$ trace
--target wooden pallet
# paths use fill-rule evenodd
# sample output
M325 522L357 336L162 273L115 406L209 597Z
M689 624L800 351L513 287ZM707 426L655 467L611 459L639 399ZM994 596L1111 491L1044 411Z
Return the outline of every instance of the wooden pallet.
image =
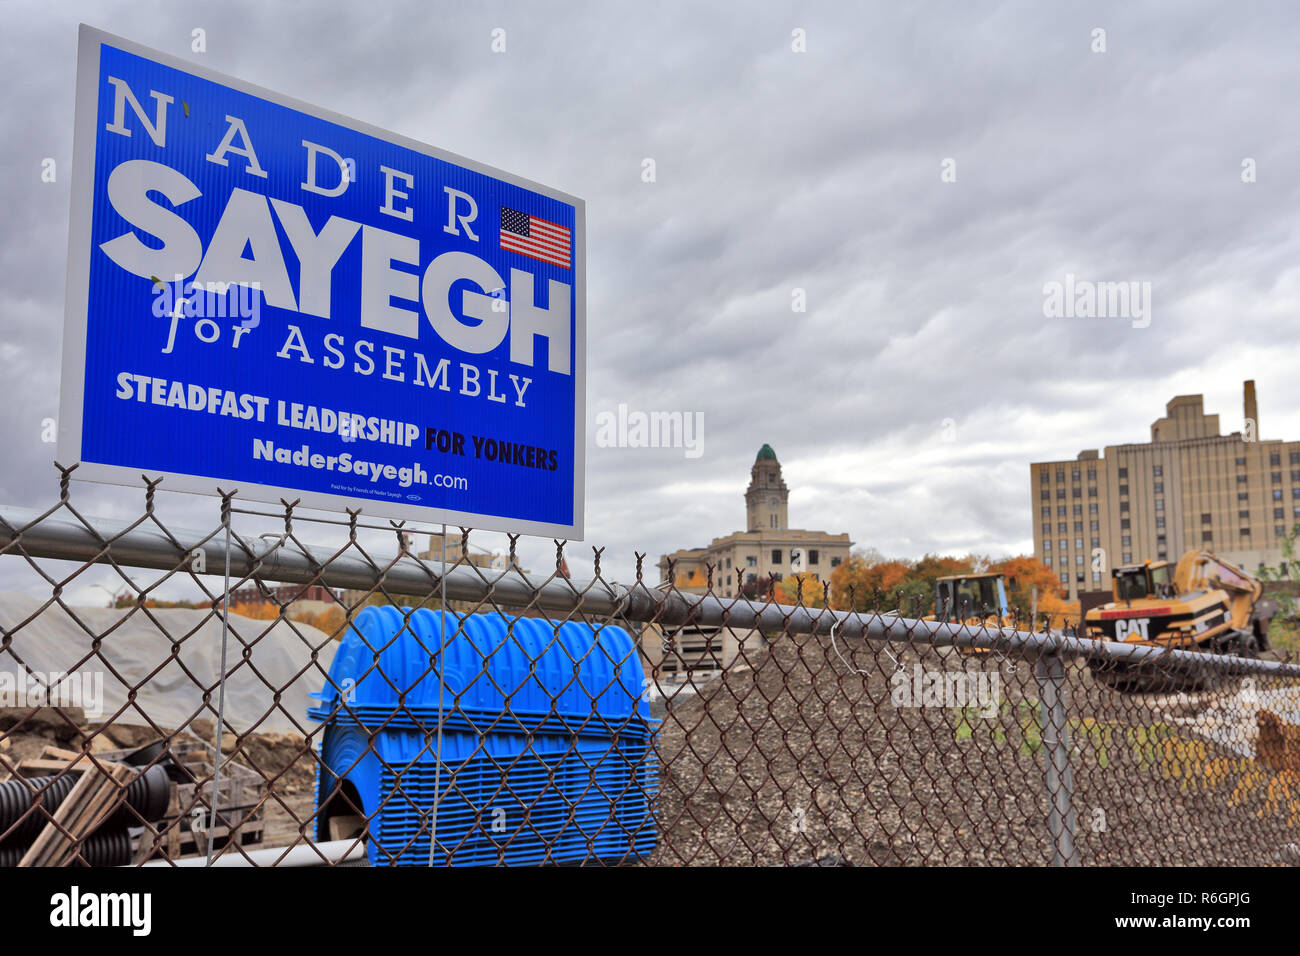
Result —
M48 867L65 865L71 862L76 853L77 841L91 834L114 813L123 789L139 773L136 769L120 763L103 763L93 772L83 772L67 795L18 863L18 867Z

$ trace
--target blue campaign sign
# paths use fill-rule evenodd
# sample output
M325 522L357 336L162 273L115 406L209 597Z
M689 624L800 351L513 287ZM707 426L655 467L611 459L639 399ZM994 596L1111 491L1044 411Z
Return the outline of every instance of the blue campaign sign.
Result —
M80 38L59 452L63 462L81 461L77 476L123 484L162 474L164 487L213 494L219 486L256 500L298 499L305 506L581 539L583 520L585 347L585 205L572 196L232 79L83 26Z

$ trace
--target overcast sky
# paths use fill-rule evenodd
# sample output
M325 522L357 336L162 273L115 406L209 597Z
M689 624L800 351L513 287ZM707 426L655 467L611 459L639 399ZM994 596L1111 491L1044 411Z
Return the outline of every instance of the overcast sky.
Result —
M792 526L841 532L888 555L1031 551L1030 461L1072 457L1081 449L1149 439L1149 426L1173 395L1201 392L1227 431L1241 428L1241 380L1257 379L1262 438L1300 438L1300 390L1295 347L1300 276L1297 200L1300 11L1288 4L1032 3L743 4L354 2L193 4L2 2L0 305L2 371L0 502L42 508L58 499L52 445L42 443L42 420L57 416L78 21L584 197L589 228L587 537L569 563L581 575L590 545L603 546L614 576L627 579L636 550L658 555L743 528L743 493L757 448L770 442L785 468ZM595 447L595 415L618 407L704 414L704 452ZM1150 282L1150 320L1044 317L1044 285L1070 273L1086 281ZM140 493L83 485L73 491L84 512L123 517L140 512ZM178 524L212 525L214 501L172 494L163 507ZM544 568L552 545L530 542L525 563ZM40 181L44 158L57 161L57 182ZM493 29L505 30L506 52L492 52ZM191 50L194 29L205 30L206 53ZM792 310L794 289L805 290L806 312ZM655 182L643 182L644 159L654 159ZM1243 182L1243 161L1252 160L1256 182Z

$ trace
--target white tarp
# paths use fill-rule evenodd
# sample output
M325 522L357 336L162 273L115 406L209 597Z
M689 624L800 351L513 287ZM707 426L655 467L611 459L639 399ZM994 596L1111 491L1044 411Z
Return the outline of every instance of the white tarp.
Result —
M56 604L37 614L42 602L24 594L0 593L0 623L13 651L0 651L0 693L6 705L30 706L31 677L21 664L47 681L50 673L75 672L75 678L61 683L67 697L81 693L88 721L146 725L145 714L158 728L177 729L197 716L215 721L223 626L219 615L200 610L178 609L125 610L75 607L75 618ZM235 731L298 732L289 715L302 727L311 728L305 713L313 701L308 694L320 690L337 644L319 629L300 623L258 621L232 614L227 649L225 720ZM97 686L103 688L97 715L92 708ZM101 637L100 657L91 656L93 639ZM203 710L203 687L211 688L210 706ZM273 709L273 693L281 687L280 709ZM127 691L139 684L135 700L127 705ZM320 649L317 668L310 660L313 647ZM252 644L249 661L243 660L244 643ZM181 642L173 659L172 641Z

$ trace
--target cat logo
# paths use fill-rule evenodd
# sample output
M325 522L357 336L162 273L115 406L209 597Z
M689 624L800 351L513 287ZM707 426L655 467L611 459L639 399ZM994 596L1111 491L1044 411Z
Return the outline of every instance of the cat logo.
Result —
M1116 636L1119 641L1135 640L1148 641L1148 628L1149 620L1145 618L1134 618L1132 619L1120 619L1116 621Z

